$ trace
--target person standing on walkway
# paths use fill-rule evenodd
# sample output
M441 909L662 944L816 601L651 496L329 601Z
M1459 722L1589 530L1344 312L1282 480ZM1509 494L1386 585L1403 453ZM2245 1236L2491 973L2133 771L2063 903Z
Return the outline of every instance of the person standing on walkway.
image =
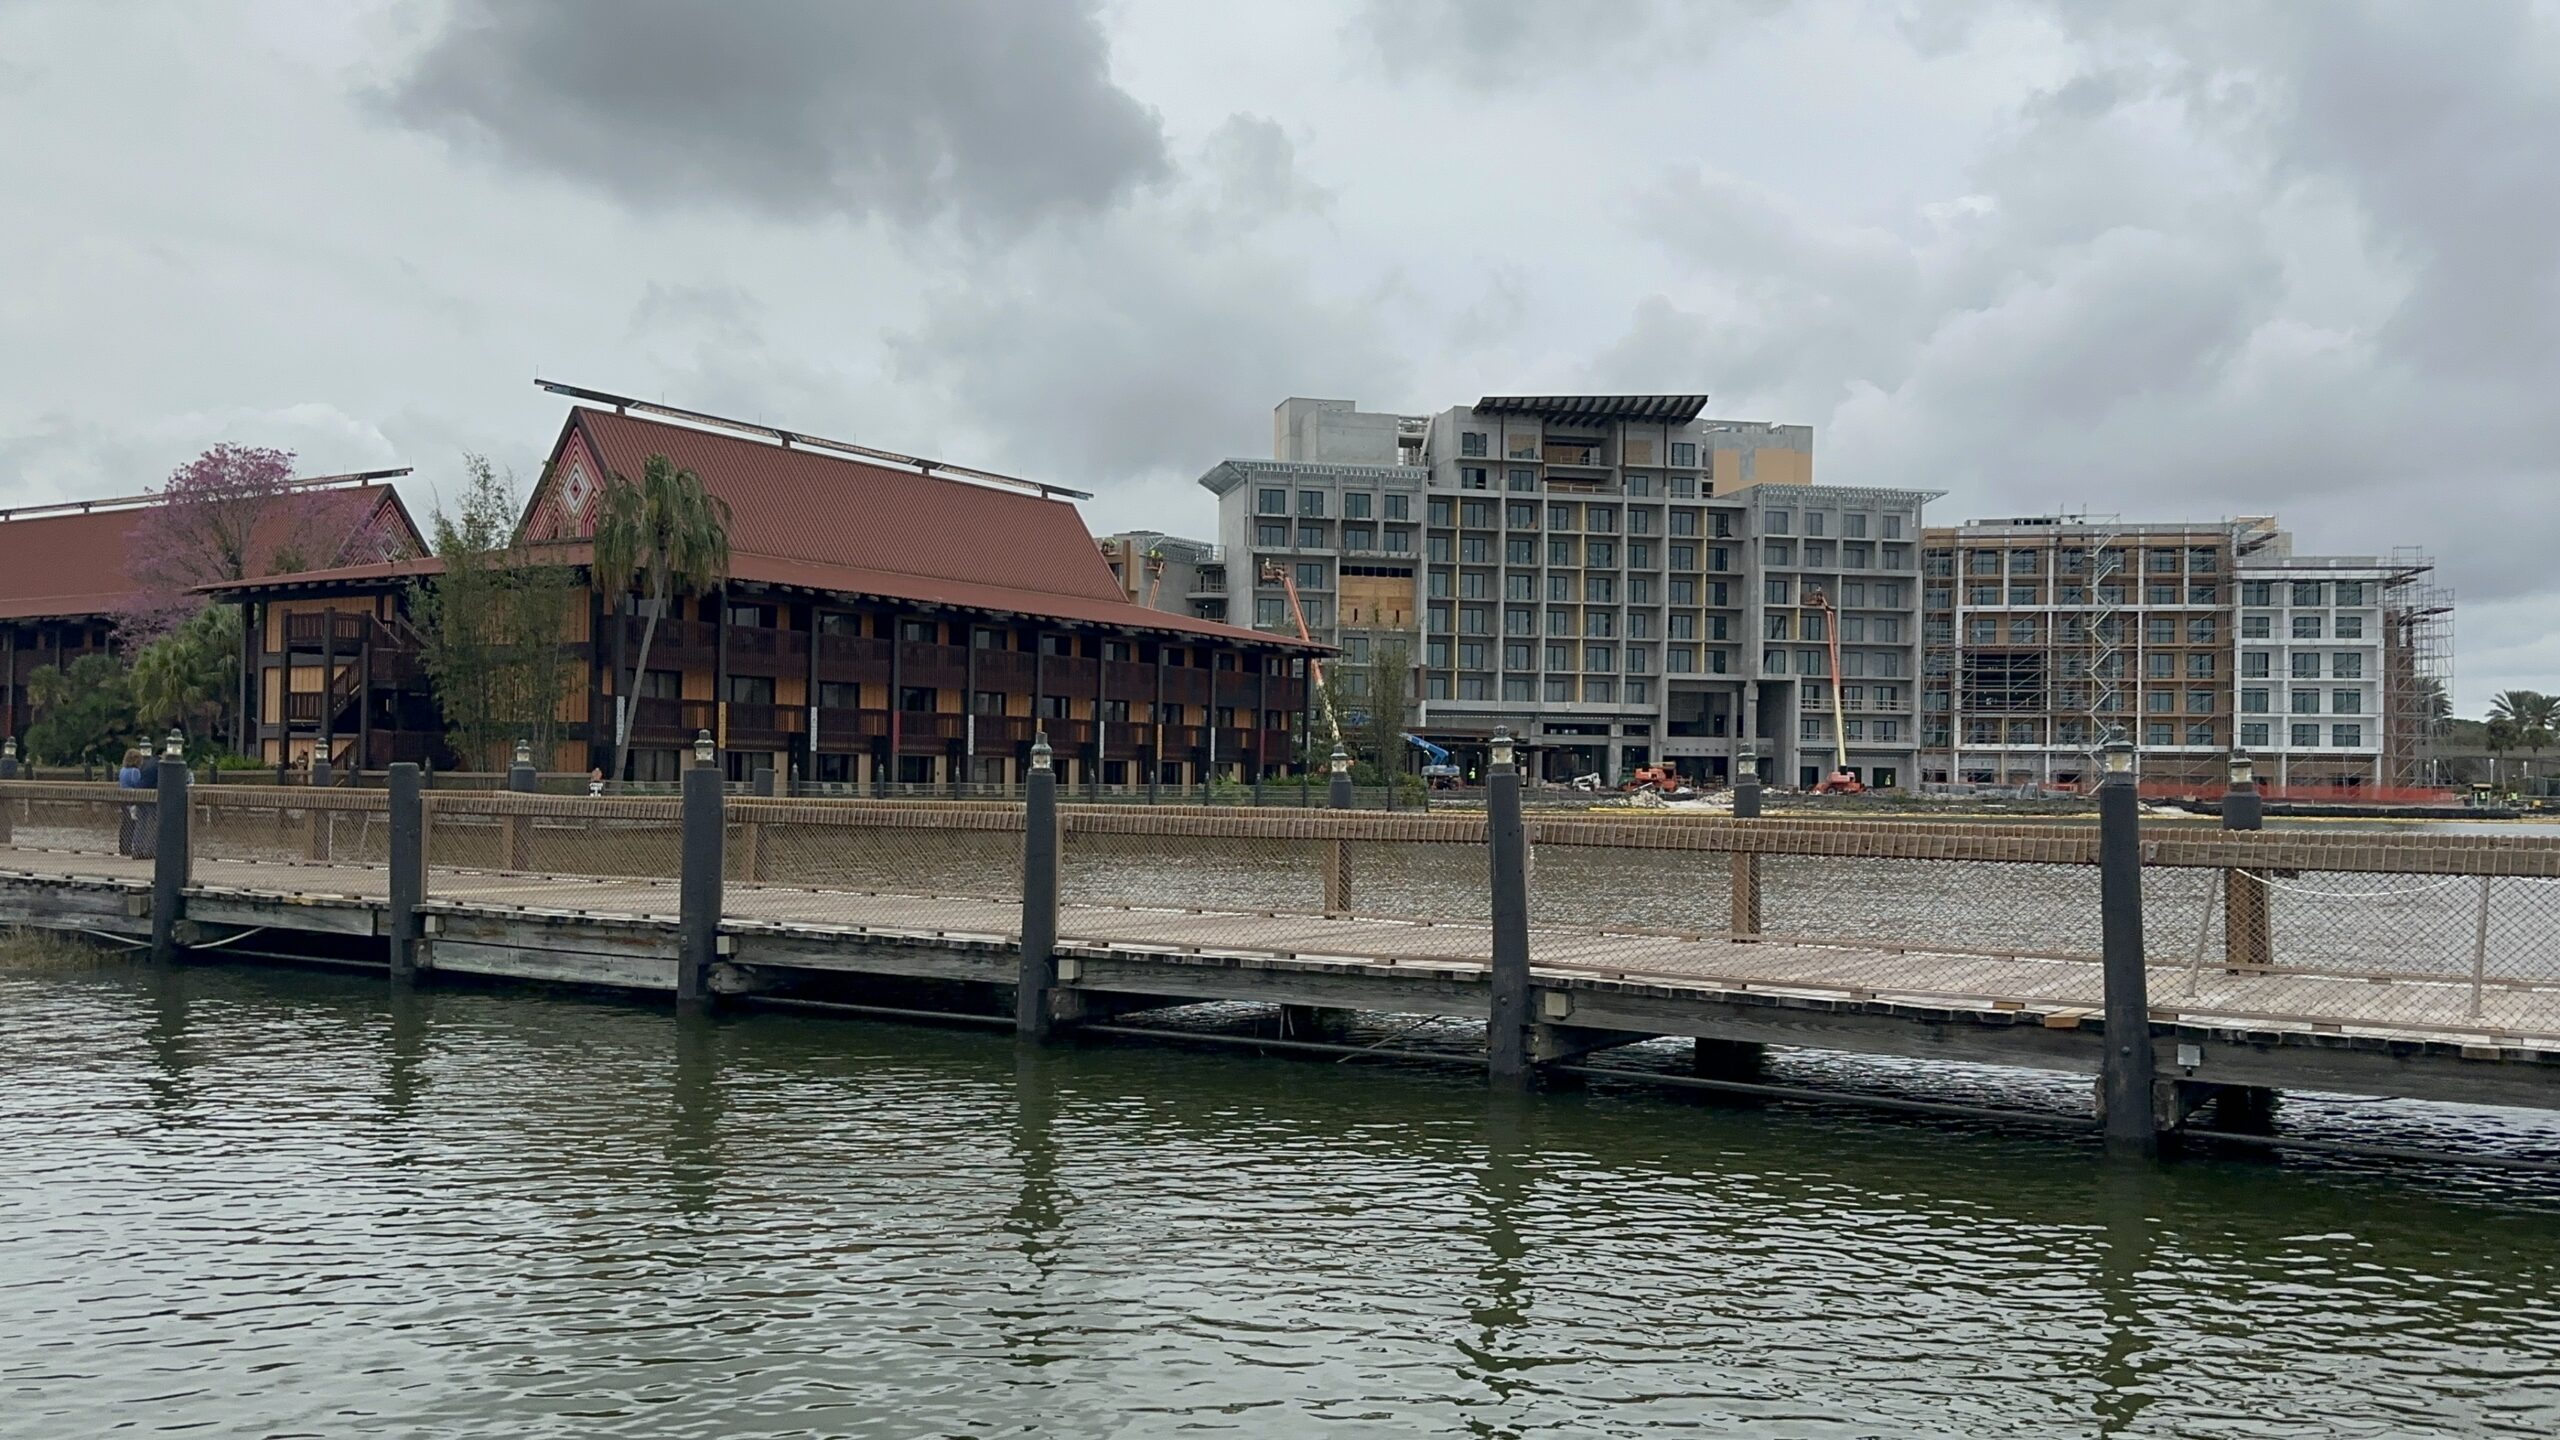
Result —
M120 800L118 808L118 830L117 853L123 856L136 856L139 809L138 801L128 798ZM138 747L130 747L122 758L115 782L121 792L136 792L142 787L141 768L146 755Z

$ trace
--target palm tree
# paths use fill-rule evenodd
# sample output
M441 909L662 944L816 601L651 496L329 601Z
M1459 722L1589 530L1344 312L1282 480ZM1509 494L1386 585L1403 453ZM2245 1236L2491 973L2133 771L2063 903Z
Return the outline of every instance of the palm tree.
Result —
M617 609L630 603L635 588L645 606L644 630L628 684L616 682L622 698L608 773L623 779L634 708L658 625L672 597L707 590L723 579L728 569L730 506L707 490L699 476L659 454L650 457L637 484L616 473L602 487L593 539L593 576L609 607Z
M2492 786L2502 785L2503 753L2518 747L2519 729L2515 722L2504 716L2493 716L2483 725L2482 742L2492 755Z
M2513 744L2528 751L2533 758L2528 771L2529 777L2538 765L2539 751L2554 743L2555 731L2560 731L2560 696L2525 690L2509 690L2494 697L2490 712L2492 723L2502 720L2510 724Z

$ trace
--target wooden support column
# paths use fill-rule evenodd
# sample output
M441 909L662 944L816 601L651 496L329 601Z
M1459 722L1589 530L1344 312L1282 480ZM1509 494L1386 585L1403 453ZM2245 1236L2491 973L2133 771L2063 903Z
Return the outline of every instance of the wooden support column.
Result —
M713 704L714 731L725 775L726 754L728 750L729 662L729 635L727 590L723 588L705 599L714 611L715 665Z
M1096 636L1096 652L1093 736L1090 748L1086 778L1088 799L1098 800L1108 741L1108 723L1105 717L1105 708L1109 692L1110 641L1107 636Z
M813 599L807 607L808 618L807 651L804 686L805 737L803 747L805 754L803 779L814 783L817 778L820 739L819 722L820 700L819 654L822 605Z
M335 653L334 634L335 609L326 609L321 612L321 648L319 716L310 782L316 786L326 786L332 779L334 736L333 707L329 700L334 686Z
M888 756L885 775L875 776L875 794L887 795L886 785L897 781L902 767L903 735L903 649L905 642L901 613L892 608L881 615L881 623L890 640L889 653L890 668L887 694Z

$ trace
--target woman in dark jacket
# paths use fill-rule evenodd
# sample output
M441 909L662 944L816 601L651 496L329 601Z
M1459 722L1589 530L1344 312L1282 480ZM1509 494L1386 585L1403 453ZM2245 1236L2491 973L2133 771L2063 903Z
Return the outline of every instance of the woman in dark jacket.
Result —
M118 854L128 856L137 854L136 848L139 810L138 796L126 799L118 808ZM146 755L140 748L129 748L123 757L117 775L117 785L121 791L138 792L142 787L141 768Z

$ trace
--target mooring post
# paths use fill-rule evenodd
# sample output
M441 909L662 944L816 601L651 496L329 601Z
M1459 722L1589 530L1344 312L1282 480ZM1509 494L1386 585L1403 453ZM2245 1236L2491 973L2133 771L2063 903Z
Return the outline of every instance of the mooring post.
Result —
M2150 1025L2142 914L2140 817L2132 744L2119 732L2104 747L2105 774L2099 789L2104 1053L2099 1093L2109 1148L2147 1155L2157 1152L2158 1130L2155 1118L2155 1064Z
M426 858L422 773L413 761L392 764L387 775L388 809L388 916L390 978L397 984L414 984L418 968L421 928L419 909L425 898Z
M2265 878L2237 865L2223 870L2226 965L2234 969L2263 969L2273 964L2271 894ZM2259 831L2263 825L2263 798L2254 782L2253 761L2244 750L2235 750L2229 758L2228 782L2220 816L2224 831Z
M528 872L534 864L533 847L534 817L529 813L508 814L503 821L504 849L501 868L514 872ZM506 774L505 787L508 793L530 795L537 791L538 779L530 741L519 740L515 746L513 760Z
M710 974L716 955L724 895L724 793L715 744L708 729L698 732L694 748L695 763L682 777L679 913L679 955L676 995L680 1006L700 1006L708 999Z
M1323 910L1336 914L1348 912L1351 906L1350 850L1348 841L1337 836L1324 842ZM1351 763L1343 746L1337 740L1330 759L1329 805L1332 810L1345 811L1353 809L1354 795L1350 772Z
M1024 863L1016 1017L1018 1036L1033 1040L1045 1040L1051 1027L1053 993L1058 983L1055 949L1058 917L1060 844L1056 774L1045 730L1034 733L1026 795Z
M156 850L151 918L151 954L154 961L165 963L175 959L185 886L189 883L188 806L189 772L185 762L183 732L173 728L167 736L157 774Z
M1489 1075L1498 1087L1523 1087L1529 1082L1529 955L1526 839L1519 776L1513 761L1515 744L1506 727L1497 727L1489 745L1491 762L1488 775L1488 845L1490 873L1491 961L1488 1036Z
M1735 938L1758 937L1762 927L1761 883L1763 862L1757 850L1738 850L1730 856L1731 882L1729 931ZM1762 789L1755 752L1746 744L1736 757L1733 787L1733 816L1738 819L1759 819L1762 812Z

